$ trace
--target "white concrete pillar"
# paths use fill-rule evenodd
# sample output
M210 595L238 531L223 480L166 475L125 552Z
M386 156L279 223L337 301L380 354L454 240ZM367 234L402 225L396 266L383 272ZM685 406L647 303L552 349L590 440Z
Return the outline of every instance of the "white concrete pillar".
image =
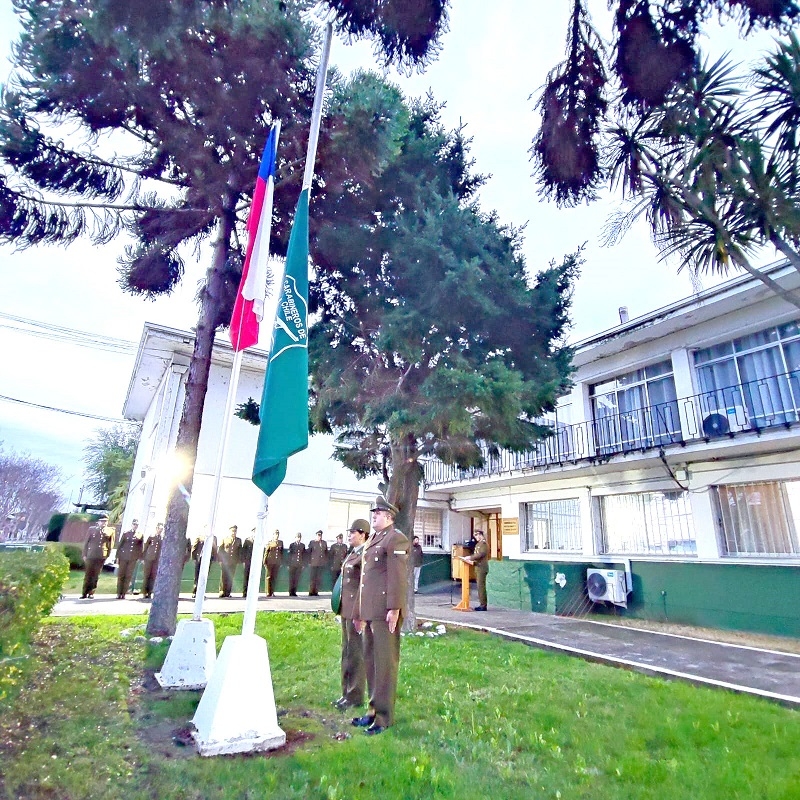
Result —
M693 438L699 436L699 426L700 422L695 402L686 402L687 398L692 398L695 393L693 378L693 369L688 349L682 348L671 352L671 358L680 420L680 424L684 439Z
M689 495L690 505L694 527L698 559L718 559L724 555L720 550L718 531L717 513L712 495L713 490L707 487L703 490L692 490Z

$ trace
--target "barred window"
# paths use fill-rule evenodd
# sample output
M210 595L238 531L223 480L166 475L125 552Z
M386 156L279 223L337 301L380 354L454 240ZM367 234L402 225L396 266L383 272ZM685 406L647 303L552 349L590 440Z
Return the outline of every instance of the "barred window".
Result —
M718 508L723 552L729 556L800 556L797 527L800 522L800 481L785 482L765 482L717 486L715 491Z
M688 493L684 491L652 492L600 497L600 504L602 535L601 552L610 554L665 555L683 555L696 553L696 543Z
M580 511L580 504L577 498L527 503L526 502L524 512L523 550L527 552L538 550L555 550L580 552L582 548L582 541Z
M442 513L439 509L423 508L417 507L414 525L414 535L419 537L423 548L442 548Z

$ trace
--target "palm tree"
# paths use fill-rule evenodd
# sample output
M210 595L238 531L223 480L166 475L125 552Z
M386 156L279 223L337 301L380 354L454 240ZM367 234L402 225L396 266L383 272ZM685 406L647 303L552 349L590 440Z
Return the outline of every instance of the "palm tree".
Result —
M607 229L607 241L615 241L638 218L644 216L663 256L679 255L682 266L698 271L726 273L732 266L747 271L792 305L800 309L800 296L786 289L752 265L752 255L764 246L773 245L800 271L800 198L798 194L797 136L800 110L800 45L793 35L752 74L750 81L743 79L725 59L701 67L694 76L672 91L663 104L642 113L621 112L616 126L610 129L609 174L612 186L619 186L629 203L625 209L613 217Z

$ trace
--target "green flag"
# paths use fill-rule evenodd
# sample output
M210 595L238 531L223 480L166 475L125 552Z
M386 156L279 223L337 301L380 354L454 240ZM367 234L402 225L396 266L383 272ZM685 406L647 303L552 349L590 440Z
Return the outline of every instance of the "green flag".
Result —
M282 290L277 309L273 339L266 375L260 410L261 421L253 470L253 481L265 494L271 495L285 478L288 457L308 447L308 351L307 328L308 284L308 222L309 190L305 188L300 195L290 236Z

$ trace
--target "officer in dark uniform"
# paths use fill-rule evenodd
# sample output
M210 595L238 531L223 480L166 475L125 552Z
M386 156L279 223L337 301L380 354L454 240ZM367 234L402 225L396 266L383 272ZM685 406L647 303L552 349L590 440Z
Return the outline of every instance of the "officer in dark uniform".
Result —
M163 535L164 527L163 523L158 523L154 534L145 541L143 552L144 573L143 594L143 599L151 599L158 567L163 539Z
M224 539L219 543L217 551L217 558L220 564L220 598L227 598L231 596L236 568L239 561L240 543L237 536L238 526L232 525Z
M322 574L328 563L328 545L323 539L323 530L318 530L315 535L317 537L310 543L308 548L310 564L310 577L309 596L318 596Z
M97 586L98 578L104 564L110 553L114 532L114 528L107 525L108 521L108 515L102 515L90 529L82 551L85 571L81 599L85 599L93 596Z
M487 600L486 581L488 573L489 549L485 537L484 532L478 529L473 533L476 538L476 544L472 556L465 558L467 562L475 566L476 581L478 590L479 604L475 607L475 611L487 611Z
M343 562L348 552L348 546L344 544L342 534L336 535L336 542L330 546L329 550L330 560L330 565L332 576L332 584L335 584L341 572Z
M241 541L240 552L240 559L243 565L244 570L243 581L243 597L247 597L248 584L250 571L251 567L254 543L255 528L253 528L248 536ZM260 584L260 575L259 577L259 586Z
M282 561L284 545L280 537L279 531L275 530L272 538L266 546L264 554L264 564L267 570L266 583L266 593L268 597L273 597L277 583L278 575Z
M354 624L354 619L360 584L362 553L364 544L369 533L369 523L363 519L355 519L349 530L349 542L352 549L345 557L341 567L342 582L341 605L340 609L342 632L341 676L342 694L333 704L337 709L344 710L351 707L363 705L366 676L363 656L362 639Z
M129 530L122 533L118 541L115 560L118 566L117 575L117 599L124 599L131 581L137 562L141 559L143 551L143 535L138 531L139 524L138 520L134 519Z
M302 534L297 532L295 541L290 544L289 549L289 596L297 596L297 590L305 563L306 548L302 541Z
M393 724L400 651L400 632L408 590L408 558L409 542L405 535L394 527L394 521L399 509L382 497L377 497L371 510L373 531L364 546L359 593L356 604L356 628L361 630L364 638L364 656L369 694L369 707L366 715L353 719L353 725L365 728L368 735L379 734Z

